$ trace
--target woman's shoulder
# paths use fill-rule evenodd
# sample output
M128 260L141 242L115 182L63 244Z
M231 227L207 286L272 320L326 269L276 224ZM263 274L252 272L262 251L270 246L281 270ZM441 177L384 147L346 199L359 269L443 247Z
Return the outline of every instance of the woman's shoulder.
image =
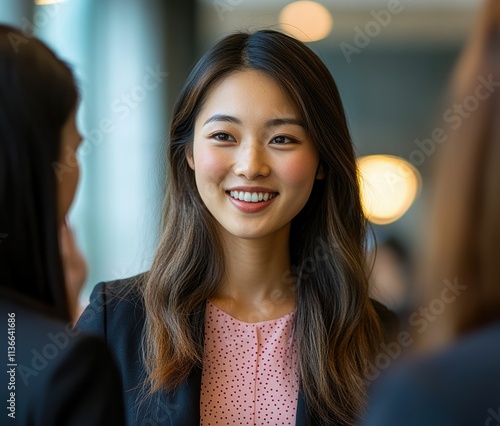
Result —
M93 289L90 298L90 303L96 300L110 304L116 307L121 304L135 304L142 301L141 289L146 279L146 272L132 277L111 281L98 283Z
M81 330L100 335L106 338L108 334L112 335L115 328L122 328L124 331L128 325L135 327L144 322L144 307L141 288L145 280L145 274L141 274L133 277L107 282L101 282L95 286L90 296L90 301L77 322L77 327Z

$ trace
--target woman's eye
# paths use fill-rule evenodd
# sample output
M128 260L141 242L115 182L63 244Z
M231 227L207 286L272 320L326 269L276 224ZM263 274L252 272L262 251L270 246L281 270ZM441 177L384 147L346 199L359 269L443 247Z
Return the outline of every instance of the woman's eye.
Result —
M229 141L234 142L235 140L232 136L226 133L220 132L213 135L211 137L219 141Z
M285 136L277 136L272 139L272 143L275 144L285 144L297 142L293 139Z

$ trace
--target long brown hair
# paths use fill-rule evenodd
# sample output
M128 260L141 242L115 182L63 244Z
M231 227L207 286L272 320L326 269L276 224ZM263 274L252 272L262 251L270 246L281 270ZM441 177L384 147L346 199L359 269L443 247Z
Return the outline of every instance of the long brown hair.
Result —
M381 338L379 321L368 297L364 257L365 221L360 203L355 154L337 87L330 73L318 57L302 43L282 33L270 29L250 34L238 33L225 37L203 56L190 74L174 109L168 152L168 174L163 233L157 254L142 290L146 306L145 357L152 391L174 388L184 381L194 366L201 364L203 356L205 303L220 283L224 273L223 255L213 218L204 205L197 191L193 172L188 165L185 154L193 142L194 122L208 92L216 84L235 71L251 69L264 72L276 81L292 99L318 152L326 177L315 182L310 198L301 212L292 221L290 240L290 253L296 285L297 311L294 331L299 353L300 383L309 409L326 425L340 420L343 424L353 424L365 399L364 375L367 364L375 354ZM318 256L319 249L327 253Z
M442 316L433 326L434 332L428 340L433 345L437 343L434 336L442 342L450 340L462 334L500 319L500 297L498 249L500 238L500 97L498 85L500 78L500 3L496 0L490 0L485 3L472 36L458 63L450 90L451 103L461 104L468 98L475 98L477 105L462 122L455 121L455 128L449 129L450 138L446 141L435 167L435 187L431 208L431 227L427 247L424 282L427 287L425 298L439 297L443 279L456 282L464 293L447 306Z

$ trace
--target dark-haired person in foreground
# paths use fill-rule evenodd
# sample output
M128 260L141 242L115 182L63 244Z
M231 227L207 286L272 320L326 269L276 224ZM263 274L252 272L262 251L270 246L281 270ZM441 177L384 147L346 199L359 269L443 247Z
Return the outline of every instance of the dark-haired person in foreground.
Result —
M192 71L178 99L173 115L168 148L168 172L163 234L151 271L135 278L97 285L91 297L92 306L99 306L99 313L85 310L77 326L105 337L118 360L124 384L128 425L153 424L176 425L352 425L362 409L365 396L365 374L382 341L385 328L396 318L384 307L369 300L364 248L366 223L360 204L356 160L337 86L325 65L307 46L283 33L265 29L251 34L238 33L227 36L206 53Z
M79 171L77 163L66 166L65 173L58 175L57 163L63 164L68 152L75 153L81 141L75 122L78 94L71 70L44 44L35 38L15 46L11 42L24 38L20 30L0 24L0 314L1 326L0 351L3 360L0 393L1 406L0 421L2 425L56 426L79 425L124 425L121 381L114 362L103 340L73 329L72 324L77 312L77 295L85 279L86 267L64 219L77 189Z

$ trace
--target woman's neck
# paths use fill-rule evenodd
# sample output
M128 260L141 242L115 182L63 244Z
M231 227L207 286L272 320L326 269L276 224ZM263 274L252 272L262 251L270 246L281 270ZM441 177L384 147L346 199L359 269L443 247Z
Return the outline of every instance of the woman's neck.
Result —
M222 231L222 240L225 256L225 275L216 292L210 299L216 306L238 319L249 322L260 322L281 317L295 308L294 280L292 278L289 251L289 229L285 228L272 235L261 239L239 239Z

